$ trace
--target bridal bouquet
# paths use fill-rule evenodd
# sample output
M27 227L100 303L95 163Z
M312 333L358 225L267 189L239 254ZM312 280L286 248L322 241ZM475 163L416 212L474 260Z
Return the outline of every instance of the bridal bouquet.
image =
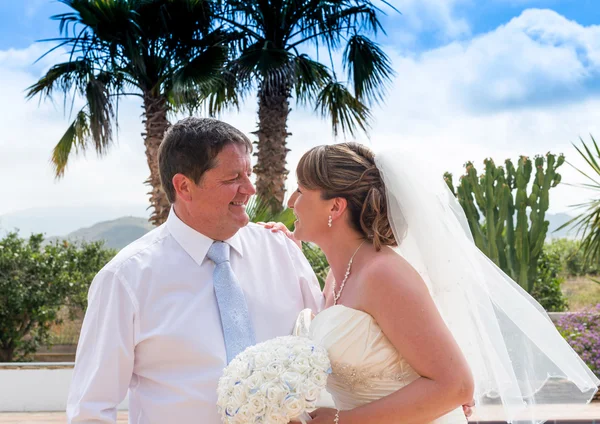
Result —
M284 336L267 341L248 348L234 358L226 368L218 384L218 409L224 423L229 424L255 423L270 424L286 424L293 419L304 422L311 419L307 411L314 409L321 392L325 387L328 375L331 371L330 362L325 348L315 345L309 338L294 336Z

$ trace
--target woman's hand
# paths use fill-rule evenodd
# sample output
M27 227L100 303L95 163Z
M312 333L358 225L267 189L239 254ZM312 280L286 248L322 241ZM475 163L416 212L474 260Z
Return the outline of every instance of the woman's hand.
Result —
M270 222L266 223L262 222L258 222L257 224L262 226L267 229L269 229L274 233L281 231L301 249L302 245L300 241L295 238L293 234L283 223L279 222Z
M337 411L336 409L328 408L318 408L310 414L312 418L309 424L333 424L334 422Z

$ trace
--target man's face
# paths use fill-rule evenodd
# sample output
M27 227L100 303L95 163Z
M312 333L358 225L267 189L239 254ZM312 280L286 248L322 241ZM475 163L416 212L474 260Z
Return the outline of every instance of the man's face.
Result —
M251 172L251 163L250 154L246 150L245 146L236 144L229 144L216 156L216 167L204 173L199 183L191 188L192 196L188 211L193 218L196 227L203 229L203 233L223 240L232 236L241 228L248 224L249 218L246 212L246 206L250 198L256 191L250 180Z

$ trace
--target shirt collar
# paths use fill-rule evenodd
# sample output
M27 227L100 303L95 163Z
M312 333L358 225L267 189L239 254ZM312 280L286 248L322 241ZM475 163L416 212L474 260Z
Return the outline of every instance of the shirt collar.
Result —
M195 230L183 222L176 214L172 206L166 222L166 226L175 239L188 254L196 261L198 265L202 264L214 240ZM243 251L239 231L233 237L223 241L228 244L243 258Z

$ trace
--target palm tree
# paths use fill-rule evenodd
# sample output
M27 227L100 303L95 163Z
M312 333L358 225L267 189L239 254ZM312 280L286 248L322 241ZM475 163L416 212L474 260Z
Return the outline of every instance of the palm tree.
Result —
M568 227L577 229L577 235L581 234L582 238L581 248L586 262L592 261L600 262L600 197L581 204L573 205L578 209L584 209L584 211L557 229L556 231ZM588 179L589 183L579 185L582 187L593 190L600 193L600 148L592 135L591 138L593 147L588 145L581 139L582 148L573 145L580 155L586 162L589 165L590 171L585 171L576 167L569 163L572 167Z
M55 65L37 82L28 88L27 97L52 97L57 90L66 96L71 93L85 98L85 106L74 115L74 119L53 150L52 159L57 179L63 175L72 151L78 152L93 147L98 155L103 155L111 145L119 98L126 96L136 96L142 99L145 130L143 135L150 175L146 183L151 186L150 200L153 211L151 222L157 225L165 221L170 205L160 185L157 161L157 149L169 124L167 113L183 108L195 109L211 95L218 98L226 87L220 79L233 35L214 26L214 3L206 0L60 0L74 11L51 17L60 23L61 38L51 40L60 43L48 52L65 47L71 51L68 60ZM235 102L235 98L229 97L229 102Z
M227 75L241 96L257 88L258 94L257 164L254 169L258 195L265 199L273 199L271 207L281 210L285 192L286 166L287 119L290 112L289 100L293 97L301 104L310 104L322 116L331 118L334 135L340 131L354 135L358 129L366 131L370 119L369 104L381 100L387 84L394 75L388 57L368 35L383 31L379 19L381 12L370 0L221 0L219 11L220 20L245 37L237 46L235 59L228 62ZM329 58L344 45L343 65L353 90L338 80L332 63L329 67L299 50L312 47L318 49L324 46ZM226 104L228 99L224 97L222 103Z

